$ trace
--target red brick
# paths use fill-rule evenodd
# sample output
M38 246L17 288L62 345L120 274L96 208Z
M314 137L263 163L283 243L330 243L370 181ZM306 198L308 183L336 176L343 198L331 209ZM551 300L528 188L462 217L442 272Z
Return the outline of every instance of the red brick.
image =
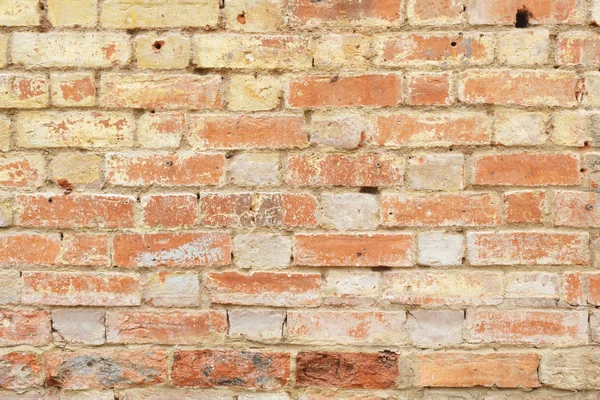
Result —
M415 242L412 234L391 234L379 233L377 234L345 235L339 234L296 234L295 243L294 264L303 266L330 266L375 267L380 266L401 267L415 265Z
M243 275L237 272L211 272L206 275L205 284L210 293L212 303L221 304L256 305L261 305L277 307L295 307L318 306L321 301L320 296L321 274L282 273L270 272L257 272L247 275Z
M0 310L0 345L20 345L43 346L48 344L51 340L51 318L50 313L43 311L18 311Z
M90 273L68 272L23 272L23 293L22 302L27 304L75 306L79 305L86 306L123 306L140 305L140 298L138 277L134 275L129 275L117 273Z
M0 154L0 188L34 188L42 185L44 178L44 171L45 165L44 158L40 155L13 154L9 153L7 154Z
M240 193L228 194L206 193L200 195L200 223L207 226L246 227L260 226L309 227L316 226L317 222L316 218L317 202L313 195L307 194L283 193Z
M490 193L466 192L468 193L454 194L450 193L426 195L402 194L383 194L381 201L382 224L386 226L483 226L496 225L501 222L501 200L496 194Z
M463 22L464 9L461 0L409 0L408 5L408 19L411 24L418 25L444 25L457 24Z
M479 386L509 388L534 388L539 386L537 369L539 364L539 355L529 353L501 353L487 354L465 353L446 353L440 352L418 356L418 384L427 387L472 387Z
M288 167L287 184L294 186L365 186L369 187L386 186L402 186L405 167L405 159L393 154L364 153L351 155L343 154L328 154L322 155L314 154L292 155L288 156Z
M0 235L0 265L10 266L17 265L54 265L58 260L60 250L61 240L59 234L14 233Z
M507 221L515 223L541 222L544 214L544 205L546 196L544 192L534 191L520 191L518 192L509 192L505 194L504 201L506 208Z
M41 386L43 382L43 365L37 355L31 353L21 352L12 352L0 355L0 388L16 390L20 391L23 390Z
M328 22L338 21L342 23L359 23L370 24L375 23L382 24L395 22L400 20L403 0L369 0L359 1L335 0L325 3L316 2L309 0L290 0L293 17L298 20L301 24L313 24L317 25Z
M109 311L106 315L106 338L108 343L147 344L180 344L213 343L222 341L227 331L227 316L225 311L174 312L163 312L159 313L151 312Z
M453 103L453 96L450 91L451 89L451 73L429 73L425 74L412 74L407 77L407 90L405 102L410 105L449 105Z
M285 386L289 380L290 368L290 355L286 353L271 353L224 351L200 350L185 350L175 352L172 370L172 381L174 386L183 387L199 387L204 388L224 386L268 390L277 389Z
M55 386L68 390L103 389L135 387L164 384L167 380L167 354L165 350L147 350L141 349L133 351L120 349L116 351L105 350L101 351L89 351L82 349L77 352L48 352L44 354L46 369L46 385Z
M231 244L229 234L220 232L211 232L209 233L171 233L139 234L122 234L114 236L113 251L113 261L115 265L123 267L154 267L158 266L181 267L206 266L217 266L228 265L231 261Z
M101 76L99 103L100 107L118 108L169 109L221 109L221 78L217 76L202 76L187 74L173 74L161 75L140 73L132 74L108 73Z
M302 352L298 354L296 362L296 384L301 386L372 389L385 389L394 388L396 379L399 378L398 354L388 351L377 353L330 353Z
M600 227L600 210L598 204L598 196L596 193L584 192L576 192L558 191L555 195L555 213L554 224L558 226L587 227Z
M580 13L580 9L577 0L506 0L502 1L490 0L471 0L467 6L469 13L469 22L472 24L488 24L492 25L497 24L511 25L516 23L516 14L518 10L527 9L532 16L530 19L530 24L544 24L579 23L583 22L583 17Z
M424 112L402 112L391 114L384 114L377 117L377 129L373 136L368 139L369 143L375 146L398 147L444 147L466 145L481 145L490 143L491 119L484 113L464 113L446 112L442 113Z
M573 107L578 105L578 99L576 92L579 86L578 76L574 72L566 71L527 71L505 70L472 70L459 74L458 96L462 102L469 104L486 104L532 106L548 107L552 106Z
M600 64L600 35L594 32L565 32L558 35L557 47L558 51L557 58L558 62L563 65L577 65L596 66Z
M564 279L565 279L564 288L565 299L568 304L575 305L600 305L600 273L592 272L585 273L579 272L573 272L565 274Z
M566 153L517 153L513 154L485 155L477 156L473 160L475 184L482 185L539 186L561 186L578 185L580 181L580 164L578 155Z
M589 253L588 249L589 235L585 233L544 232L532 231L508 231L504 232L473 232L467 234L469 255L471 264L476 265L584 265L589 262Z
M198 217L197 198L196 194L170 194L166 195L148 195L142 197L142 204L144 216L144 225L150 227L163 227L168 228L188 226L194 226Z
M366 106L381 107L398 105L401 100L401 78L397 75L389 74L387 75L369 75L342 77L335 76L298 78L291 81L289 85L289 95L287 101L291 107L337 107Z
M65 234L63 240L63 249L61 259L61 264L76 266L107 266L110 261L109 247L110 245L110 237L105 235L79 234Z
M183 186L216 185L222 182L226 171L224 154L207 154L186 152L184 153L112 153L107 155L106 166L106 181L110 184L122 186L145 186L149 185L168 186Z
M192 146L202 149L221 149L290 148L305 147L308 143L308 137L303 128L303 117L295 115L264 115L241 115L237 116L223 115L195 115L190 118L191 124L188 139Z

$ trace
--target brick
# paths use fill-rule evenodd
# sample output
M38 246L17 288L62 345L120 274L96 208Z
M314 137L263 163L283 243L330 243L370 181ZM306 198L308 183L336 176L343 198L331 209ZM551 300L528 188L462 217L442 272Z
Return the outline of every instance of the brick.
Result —
M38 13L38 0L17 0L13 1L3 2L0 6L0 25L5 26L35 26L40 25L40 16Z
M304 147L308 141L307 136L302 127L303 118L295 115L281 116L277 115L267 116L242 115L238 116L218 115L203 115L190 116L190 127L188 140L194 148L205 149L241 149L264 148L291 148Z
M596 107L600 106L600 97L597 93L600 88L600 73L594 72L586 72L584 80L585 86L582 90L578 95L583 98L583 104L587 106Z
M527 31L499 33L497 38L499 46L498 53L498 57L502 65L529 67L541 66L547 63L550 53L550 36L549 31L545 30L525 30Z
M544 207L546 196L545 192L537 191L514 191L505 193L504 200L506 207L506 217L508 222L517 223L542 222L546 208Z
M365 106L375 107L396 106L401 102L401 78L394 74L369 74L371 75L350 76L340 77L336 76L308 77L294 79L290 81L288 90L287 104L292 107L297 108L340 107Z
M142 277L142 296L144 303L154 307L195 307L200 305L200 286L198 273L188 272L179 273L162 271L160 272L148 274Z
M48 12L48 21L55 27L91 27L97 24L97 0L48 0L47 4Z
M472 312L467 312L467 321L466 340L471 343L491 343L514 344L547 345L555 346L585 344L588 340L588 313L584 311L539 311L480 310Z
M40 387L43 382L43 365L36 354L25 352L10 352L0 355L0 388L22 391L34 387Z
M56 336L58 336L59 340L71 344L100 345L105 343L105 314L103 310L73 309L60 309L52 311L52 327Z
M80 233L68 233L63 236L62 246L61 263L65 265L80 266L107 266L110 262L110 237L106 235L99 235Z
M134 50L138 68L143 69L181 69L187 67L189 64L191 53L191 42L188 37L175 33L166 33L161 35L153 34L144 34L136 36L134 43Z
M472 265L584 265L588 263L589 257L588 247L589 237L587 233L523 231L505 231L503 232L471 232L467 234L467 238L469 257Z
M379 266L398 267L412 266L415 262L414 235L407 233L386 234L382 233L367 234L296 234L296 238L294 258L294 264L304 266L332 266L375 267Z
M468 33L464 34L458 33L402 33L391 36L382 36L376 39L375 44L377 55L374 61L376 66L383 67L396 67L425 64L430 65L483 65L490 64L493 60L493 36L485 33Z
M192 386L204 388L223 386L269 390L281 388L288 382L290 371L290 355L286 353L270 353L200 350L184 350L175 352L172 370L172 377L173 385L177 387L185 387Z
M148 195L142 196L141 200L144 218L144 225L151 227L161 227L168 228L177 227L194 226L196 222L198 213L197 204L197 196L194 194L169 194L165 195Z
M324 295L325 293L324 304L329 305L349 306L356 305L373 305L379 294L379 273L370 271L351 269L336 269L328 271L325 280Z
M103 3L100 18L102 26L106 28L128 29L141 28L165 28L169 27L178 28L202 28L209 29L217 26L219 10L218 3L208 0L158 0L150 3L145 0L108 0Z
M85 72L81 73L70 73L51 73L51 83L52 103L57 106L62 107L93 107L96 103L95 97L96 93L96 86L94 74Z
M88 33L79 33L56 32L42 34L22 32L13 34L13 42L14 46L11 55L14 64L38 68L61 67L76 67L103 68L127 64L130 56L129 36L125 34L96 32Z
M382 225L387 226L485 226L496 225L501 222L501 202L498 196L493 193L486 193L464 192L459 194L435 194L431 195L395 194L383 194L381 202Z
M35 346L43 346L49 344L51 337L51 318L49 313L45 311L16 311L2 310L0 313L0 344L4 346L17 345L21 344Z
M101 75L99 101L100 106L111 108L173 109L221 109L221 77L209 75L201 76L189 74L164 74L159 76L147 73L124 74L118 73L109 73Z
M420 265L433 266L454 266L462 264L465 251L464 238L462 234L456 234L439 232L418 233L418 262Z
M541 382L546 386L558 389L571 390L576 390L597 389L600 385L598 366L600 359L600 353L597 347L581 347L576 349L558 350L544 355L541 360L539 373Z
M281 83L279 78L265 75L232 75L229 88L229 96L228 109L236 111L265 111L277 109L281 101Z
M404 158L393 154L364 153L356 154L311 154L289 155L287 161L287 175L286 182L292 186L359 186L373 187L384 186L402 186L405 167Z
M408 22L413 25L450 25L462 23L464 20L464 11L462 1L458 0L408 0Z
M395 380L399 377L398 362L398 354L388 351L378 353L333 353L299 352L296 361L296 382L298 386L373 389L386 389L395 387Z
M576 154L564 153L509 153L494 155L483 155L475 156L473 161L474 183L478 185L515 186L565 186L576 185L580 183L579 158Z
M256 272L245 276L236 272L209 272L205 279L205 285L210 293L211 302L217 304L258 305L277 307L305 307L318 306L321 301L320 296L321 274L284 273L268 272Z
M509 304L526 307L555 307L556 301L560 298L561 282L561 278L558 274L550 273L539 273L535 272L529 273L518 273L508 273L505 277L506 282L505 291L505 301Z
M385 272L382 279L383 294L382 298L393 303L429 306L478 305L494 305L502 302L503 290L503 279L502 274L495 272L438 271L408 271L404 272Z
M251 233L249 234L240 234L236 235L233 241L233 247L234 261L237 267L247 269L247 268L258 269L284 268L290 265L292 253L292 238L278 234L260 233Z
M173 399L198 400L235 400L231 393L214 390L193 390L156 387L145 387L145 388L122 390L119 393L123 400L150 400ZM259 396L265 395L262 392ZM109 394L114 397L113 393ZM89 400L87 399L80 399L83 400ZM105 399L109 400L113 399Z
M199 233L183 233L118 234L114 237L113 248L113 261L115 265L123 267L154 267L158 266L179 267L208 266L217 266L228 265L231 260L231 247L229 234L221 232Z
M228 182L234 185L243 187L252 186L264 187L273 186L279 186L281 182L280 163L280 155L277 153L241 153L232 157L229 162L229 175Z
M326 229L345 230L371 230L376 229L379 224L379 203L377 197L371 194L353 193L323 193L321 196L320 221L320 225Z
M550 106L573 107L578 104L578 97L576 93L579 86L579 81L577 75L568 71L539 71L527 70L523 71L511 70L470 70L459 75L458 94L461 101L467 104L485 104L531 106L541 106L546 107Z
M409 105L451 105L454 101L454 96L451 92L451 73L410 73L406 79L406 89L405 102Z
M131 113L94 111L68 111L64 112L48 111L42 112L28 112L19 114L17 121L18 142L21 147L32 148L59 147L78 147L87 148L133 146L135 127L134 117Z
M576 0L552 0L544 1L528 0L524 1L520 0L508 0L500 3L493 0L470 0L467 6L469 11L469 23L474 24L484 24L511 25L515 23L515 16L518 10L524 9L528 10L531 16L529 24L574 24L583 22L583 16Z
M409 157L407 172L407 178L410 188L416 190L439 190L454 191L464 189L464 156L461 154L428 154Z
M19 271L0 271L0 304L4 305L7 304L17 304L20 302L22 290L22 285L21 276Z
M284 16L285 4L277 0L230 0L225 8L225 24L228 31L257 32L275 32L284 26Z
M6 115L0 115L0 152L6 152L10 150L11 144L11 135L12 137L11 128L11 118Z
M201 211L200 218L201 224L208 226L247 227L257 226L261 227L311 227L317 225L317 202L313 195L297 193L236 193L232 194L210 193L202 193L199 198Z
M477 112L462 113L450 112L441 113L427 112L402 112L391 114L384 114L377 117L377 129L373 136L369 138L369 144L376 146L395 147L444 147L464 145L477 145L490 144L491 123L486 114Z
M59 234L47 234L20 232L6 233L0 234L0 265L6 266L25 265L52 265L56 263L59 255L61 242Z
M115 273L44 272L23 272L23 293L22 302L26 304L76 306L131 306L140 304L140 299L138 279L137 275L130 275Z
M109 311L106 315L106 339L108 343L147 344L195 344L200 342L204 344L222 342L227 330L227 317L225 311L175 312L161 313L151 312Z
M582 147L596 146L599 142L600 130L597 125L600 121L600 113L592 111L587 111L581 110L579 111L563 111L554 113L553 115L550 133L551 141L555 144L563 146Z
M6 196L0 196L0 227L7 227L12 225L13 221L13 209L14 209L12 197Z
M34 194L32 195L21 195L17 197L17 208L16 223L21 226L63 228L91 227L98 228L119 228L134 227L134 211L135 197L120 195L96 195L76 194L66 195Z
M356 114L329 115L324 113L316 113L311 116L311 123L309 129L311 143L333 148L350 150L355 149L365 140L366 133L369 128L364 118Z
M97 189L102 186L102 169L103 159L101 156L91 153L71 153L61 152L51 159L50 166L51 179L59 186L66 190L72 190Z
M346 312L324 311L299 311L289 310L287 314L287 329L286 340L293 343L309 344L338 345L385 345L389 343L400 344L407 341L407 337L404 326L406 319L405 312Z
M587 227L596 227L600 226L600 215L597 208L597 193L581 192L557 191L555 195L555 211L554 224L558 226Z
M50 82L46 74L34 73L2 73L0 76L0 108L39 108L46 107L49 103L49 88Z
M8 61L8 46L9 36L7 35L2 34L1 36L0 34L0 67L4 67L7 65Z
M540 358L537 354L527 353L495 353L491 354L461 353L445 353L440 352L418 356L418 372L417 379L419 385L429 387L472 387L479 386L507 388L535 388L540 386L537 373Z
M371 56L371 41L369 37L359 34L330 34L317 38L314 42L313 64L315 68L323 70L330 70L334 71L347 70L363 71L367 69L370 64L369 60Z
M259 70L286 69L310 69L312 65L312 56L307 38L301 36L281 35L249 35L227 34L205 34L193 36L193 45L195 49L201 49L201 51L195 51L192 62L200 68L254 69Z
M512 110L508 111L495 111L494 142L506 146L528 146L541 145L545 143L547 138L546 125L548 118L546 114L538 112L526 112Z
M133 187L150 185L163 186L186 186L215 185L222 182L225 172L225 157L221 154L205 154L186 151L176 153L156 152L152 153L144 152L118 153L110 153L106 155L106 182L113 185Z
M161 384L167 382L167 354L165 350L125 350L121 349L117 351L106 350L98 351L81 350L77 352L48 352L44 354L46 369L46 384L55 385L67 390L101 389L122 388Z
M233 309L228 311L229 331L229 336L233 338L243 338L250 341L273 343L280 342L283 338L283 331L285 315L283 311L260 309Z
M145 113L138 119L137 132L138 141L144 148L175 148L179 147L182 137L187 131L185 114L177 112L175 113Z
M596 22L600 20L600 2L597 1L599 0L594 0L593 4L592 5L592 13L591 18L592 16L592 21L596 21Z
M335 0L327 4L321 4L315 3L309 0L291 0L291 10L295 23L302 25L315 26L320 26L329 24L352 25L390 25L401 22L403 0L395 0L352 2L348 2L341 0Z
M36 154L9 153L5 154L0 154L0 188L34 188L43 185L44 176L45 162L43 156Z
M464 311L436 310L411 310L408 314L406 324L406 328L411 341L415 345L421 347L437 347L446 345L461 344L463 341L463 335L462 331L463 327L464 315Z
M600 51L600 36L593 32L566 32L559 35L557 44L558 50L557 59L560 64L565 65L581 65L592 66L600 64L600 58L597 51Z

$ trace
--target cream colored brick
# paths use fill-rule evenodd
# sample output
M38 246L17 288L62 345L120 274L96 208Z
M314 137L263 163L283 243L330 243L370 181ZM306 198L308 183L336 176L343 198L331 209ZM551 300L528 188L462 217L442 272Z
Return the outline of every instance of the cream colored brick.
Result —
M284 320L285 316L283 312L278 310L244 309L234 309L228 311L228 314L230 326L229 335L235 338L244 338L248 340L262 342L276 342L282 340Z
M56 27L61 26L67 26L90 27L96 25L97 19L97 0L47 0L48 19L52 25Z
M0 151L9 151L11 143L10 117L5 115L0 115Z
M277 32L284 23L283 4L282 0L227 0L225 11L226 28L230 31L257 32Z
M311 134L311 142L321 145L333 148L352 149L357 148L366 135L368 128L364 118L359 115L332 115L325 113L315 113L311 118L310 132Z
M229 183L239 186L258 186L262 187L271 186L278 186L281 180L280 171L280 164L279 154L275 153L241 153L233 157L230 162L229 173Z
M184 113L176 112L174 113L147 113L142 115L138 121L138 140L141 145L147 148L174 148L180 146L181 138L186 128L186 119Z
M187 27L208 28L217 26L219 11L219 2L214 0L105 0L102 6L101 21L102 26L109 28L148 28L171 27Z
M19 304L22 290L22 283L21 276L19 271L2 271L0 274L0 304Z
M53 181L58 182L62 186L67 183L71 185L75 188L97 188L101 186L101 177L102 157L98 155L89 153L62 153L52 158L50 165L51 172Z
M235 264L239 268L268 269L279 268L284 268L290 265L292 252L292 241L290 237L276 234L251 233L253 234L237 234L233 240L233 251Z
M22 26L39 25L40 23L39 8L39 0L2 0L0 3L0 26Z
M174 33L167 33L162 35L158 34L143 34L136 37L135 44L135 53L138 68L155 69L178 69L187 67L189 65L191 50L191 43L189 38L180 34Z
M525 31L517 30L511 30L510 32L498 34L498 57L500 62L505 65L518 66L532 66L544 64L548 60L550 48L550 38L549 31L545 30L529 30Z
M81 73L51 73L51 80L52 102L55 106L65 107L88 107L96 105L95 94L96 96L96 87L94 74L90 72L85 72Z
M594 0L592 7L592 13L591 18L592 16L592 21L595 21L596 23L600 23L600 0Z
M463 263L462 259L465 253L465 248L464 237L460 234L456 234L440 232L428 232L418 234L418 250L419 254L418 259L419 264L429 266L457 266Z
M377 272L352 269L340 269L336 268L328 271L325 281L325 295L324 302L329 305L370 305L375 303L379 293L379 288L380 274Z
M130 56L129 35L122 33L104 33L100 32L82 33L61 32L45 33L40 34L34 33L21 32L13 34L12 53L12 62L19 65L42 67L112 67L127 64Z
M229 109L237 111L261 111L272 110L278 107L280 100L280 81L277 77L265 76L243 75L236 75L231 78L229 100Z
M410 188L416 190L434 190L455 191L464 188L464 156L461 154L426 154L409 158L407 174Z
M370 38L360 35L353 34L349 35L326 34L322 36L315 41L314 61L314 67L321 69L331 69L336 71L343 70L350 70L365 69L369 67L370 42Z
M537 112L527 112L511 110L499 111L495 113L495 142L505 146L516 146L539 145L545 143L547 137L545 127L548 118L546 114Z
M587 145L600 144L600 125L600 113L581 110L577 111L563 111L555 113L552 118L552 128L550 132L551 139L554 144L565 146L583 147Z
M379 221L379 209L378 200L376 196L370 194L356 193L324 193L321 197L321 214L320 223L326 228L340 230L371 230L377 228Z
M7 227L12 225L13 219L12 214L13 216L13 203L12 198L7 195L1 194L0 197L0 227ZM0 288L0 304L2 303L1 301L2 295L2 291ZM2 280L0 274L0 287L2 286Z
M160 272L156 273L150 273L142 277L143 287L143 298L145 303L154 307L196 307L200 305L200 284L198 274L191 272L184 273L166 272Z
M583 97L583 104L587 106L596 107L600 107L600 72L589 72L585 74L585 88L588 95Z
M8 35L6 35L0 34L0 67L4 67L7 65L8 59Z
M0 74L0 108L41 108L49 105L49 80L46 74L8 73Z

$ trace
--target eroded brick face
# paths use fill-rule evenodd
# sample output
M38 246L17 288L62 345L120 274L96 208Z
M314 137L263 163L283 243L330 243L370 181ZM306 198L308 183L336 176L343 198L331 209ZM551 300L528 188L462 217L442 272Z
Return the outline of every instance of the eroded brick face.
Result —
M11 400L596 400L600 389L600 151L600 0L0 0L0 141L0 398Z

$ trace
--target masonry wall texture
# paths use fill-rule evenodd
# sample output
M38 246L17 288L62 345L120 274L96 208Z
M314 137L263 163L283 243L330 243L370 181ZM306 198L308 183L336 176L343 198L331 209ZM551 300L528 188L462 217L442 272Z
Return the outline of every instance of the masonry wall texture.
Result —
M0 398L11 400L567 400L600 400L600 103L600 0L0 0Z

